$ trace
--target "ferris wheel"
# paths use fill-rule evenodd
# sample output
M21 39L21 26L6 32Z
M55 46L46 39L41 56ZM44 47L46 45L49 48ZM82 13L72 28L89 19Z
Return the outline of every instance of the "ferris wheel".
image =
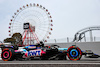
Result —
M35 36L32 37L37 37L39 41L43 41L46 42L47 40L48 38L49 40L49 35L51 35L51 31L53 30L52 27L53 26L52 21L53 23L52 16L51 17L50 12L47 10L49 9L47 9L41 5L33 3L34 4L31 3L29 4L28 4L25 6L19 8L19 10L17 10L17 13L16 11L12 17L12 19L11 19L9 24L10 26L9 25L9 29L8 33L9 31L9 36L11 36L15 33L19 33L22 34L23 39L25 36L25 34L23 36L23 31L25 33L25 29L23 28L25 23L27 23L32 27L30 28L35 28L33 29L35 30L30 32L34 33Z

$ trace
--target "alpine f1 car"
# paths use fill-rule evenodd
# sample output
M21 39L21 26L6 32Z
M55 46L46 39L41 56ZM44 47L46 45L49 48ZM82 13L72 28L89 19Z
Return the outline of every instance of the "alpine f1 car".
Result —
M72 47L66 48L60 48L60 46L56 45L44 46L44 43L42 42L40 42L40 44L25 46L24 48L20 49L16 46L12 45L2 44L0 46L2 50L1 57L3 61L19 60L34 59L36 57L38 57L42 60L66 60L67 58L67 57L71 60L80 60L83 54L84 55L85 55L86 58L99 58L100 56L96 54L95 54L90 50L82 51L78 46L74 45L70 46Z

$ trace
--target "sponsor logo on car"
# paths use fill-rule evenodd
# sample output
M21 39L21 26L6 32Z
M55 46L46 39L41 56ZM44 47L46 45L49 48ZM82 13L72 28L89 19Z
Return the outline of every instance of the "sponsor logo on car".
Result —
M41 50L30 50L32 51L28 51L28 56L41 56Z

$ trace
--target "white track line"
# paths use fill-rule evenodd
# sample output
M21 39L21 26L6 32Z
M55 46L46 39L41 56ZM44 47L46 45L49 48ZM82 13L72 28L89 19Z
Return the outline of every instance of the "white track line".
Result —
M43 64L81 64L79 65L86 64L84 65L92 64L90 65L99 64L100 66L100 63L0 63L1 64L40 64L38 65Z

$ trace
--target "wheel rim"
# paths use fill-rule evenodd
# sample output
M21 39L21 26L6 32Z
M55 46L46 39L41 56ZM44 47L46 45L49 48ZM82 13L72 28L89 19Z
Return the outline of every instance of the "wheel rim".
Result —
M76 49L72 49L70 52L70 55L73 57L77 57L78 55L78 51Z
M9 52L7 51L6 50L3 54L4 59L5 58L9 58Z
M12 56L12 52L8 49L4 49L2 52L1 57L3 61L9 61L10 60Z
M67 55L70 60L75 60L73 61L77 60L80 60L81 56L82 58L82 53L79 47L75 46L72 46L68 48L67 53L68 51Z

